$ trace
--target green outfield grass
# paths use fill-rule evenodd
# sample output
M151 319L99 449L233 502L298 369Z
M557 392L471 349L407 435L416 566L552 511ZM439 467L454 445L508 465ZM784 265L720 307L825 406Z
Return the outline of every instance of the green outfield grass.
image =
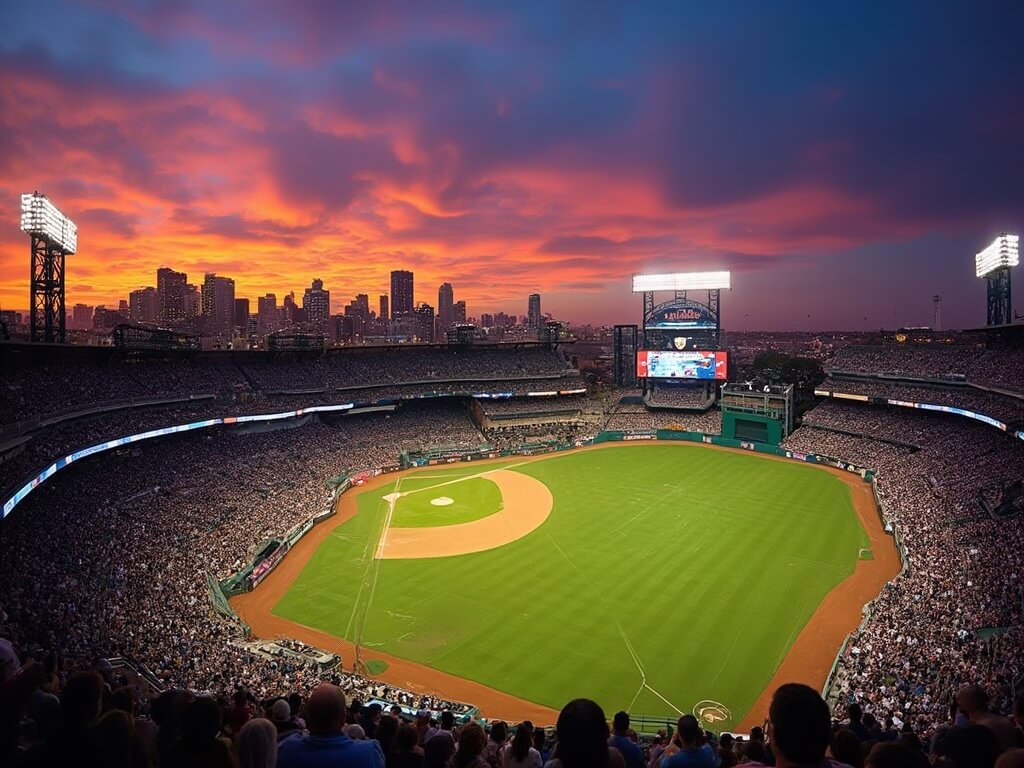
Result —
M376 648L557 709L575 696L593 697L610 713L623 708L635 713L672 716L707 698L725 704L737 724L769 681L788 648L828 591L854 570L860 549L870 544L852 506L848 487L832 475L810 466L684 444L656 444L557 454L533 463L504 465L543 481L553 493L554 507L546 523L524 538L489 551L449 558L376 561L373 557L395 484L357 495L359 514L332 532L273 611L278 615L361 643L368 660ZM494 467L466 464L447 470L432 468L402 479L402 490L471 477ZM482 485L471 479L437 488L438 494L469 503Z

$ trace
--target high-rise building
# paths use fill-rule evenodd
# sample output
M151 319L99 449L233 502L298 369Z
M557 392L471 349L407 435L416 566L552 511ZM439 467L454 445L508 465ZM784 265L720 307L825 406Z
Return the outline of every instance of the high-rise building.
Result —
M239 333L243 336L249 336L249 318L250 314L248 298L236 298L234 302L234 311L233 324L235 328L239 329Z
M344 307L344 314L351 326L350 341L354 337L361 337L369 334L371 327L371 323L372 317L369 308L368 294L357 294L354 300Z
M413 312L414 302L414 276L411 271L403 270L396 270L391 272L391 319L408 315Z
M90 328L92 324L93 310L93 306L79 303L74 305L72 313L72 322L71 327L80 330L85 330Z
M541 297L539 293L529 294L528 304L527 325L530 330L539 331L542 325L541 306Z
M489 313L481 313L480 319L480 323L482 328L489 328L494 326L495 324L494 316Z
M465 300L460 300L453 305L453 316L452 323L466 323L467 319L466 303Z
M157 290L152 287L145 287L131 292L129 296L129 317L132 322L145 323L157 323L159 311L159 299Z
M158 318L161 323L172 324L183 322L187 316L188 308L186 293L187 274L165 267L157 270Z
M185 290L186 318L198 318L202 313L202 305L201 292L198 286L191 284L187 284Z
M323 281L318 278L312 281L311 287L306 289L303 296L303 307L306 322L315 330L321 332L326 332L328 320L330 316L330 292L323 289Z
M390 316L389 311L389 298L387 294L380 294L379 299L379 318L383 321L388 320Z
M258 297L257 326L259 335L266 335L280 329L280 315L276 301L276 294L269 293L264 296Z
M204 279L202 294L202 313L206 320L208 330L216 334L229 334L234 324L234 313L235 287L232 279L207 273Z
M425 303L421 303L421 305L415 309L413 313L416 319L416 335L420 341L431 343L434 341L435 312L433 307Z
M454 320L453 315L454 298L452 285L446 282L441 285L438 292L438 305L437 314L442 332L451 326Z
M295 311L298 307L295 301L294 291L284 296L282 307L282 312L285 323L290 324L296 322Z

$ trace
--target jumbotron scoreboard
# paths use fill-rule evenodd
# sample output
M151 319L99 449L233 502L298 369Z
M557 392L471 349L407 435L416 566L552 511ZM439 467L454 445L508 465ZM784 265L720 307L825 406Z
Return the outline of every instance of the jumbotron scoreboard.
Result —
M643 320L636 349L636 377L645 383L684 384L688 382L712 385L728 379L728 356L721 346L720 291L731 287L731 275L727 270L633 276L633 292L643 294ZM656 294L670 293L671 297L660 301L656 300Z
M727 379L727 353L723 351L712 351L698 350L686 351L664 350L638 350L637 355L637 378L708 380L723 381Z

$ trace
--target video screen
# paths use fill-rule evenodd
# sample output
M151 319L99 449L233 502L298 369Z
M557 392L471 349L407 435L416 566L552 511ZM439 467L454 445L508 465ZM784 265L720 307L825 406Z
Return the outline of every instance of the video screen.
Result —
M704 380L727 380L727 353L722 351L670 351L642 350L637 352L637 376L641 378L670 378Z

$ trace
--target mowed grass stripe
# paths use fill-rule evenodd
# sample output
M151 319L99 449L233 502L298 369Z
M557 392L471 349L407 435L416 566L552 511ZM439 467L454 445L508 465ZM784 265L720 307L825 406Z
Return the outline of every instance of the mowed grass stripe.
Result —
M574 696L589 696L613 712L634 701L633 712L671 715L676 712L651 689L685 712L704 697L724 703L738 723L767 683L791 643L827 592L855 568L858 549L868 544L843 482L813 467L691 445L657 444L561 454L513 468L543 481L551 489L555 503L549 520L528 536L493 550L459 557L381 561L374 602L367 613L363 643L558 709ZM274 611L280 615L343 636L357 590L338 587L346 573L360 575L360 534L373 531L363 519L377 517L381 498L390 487L357 496L360 513L327 539ZM650 687L639 691L643 679L626 641L640 658ZM460 465L452 477L477 474ZM414 475L403 481L403 488L420 486Z

